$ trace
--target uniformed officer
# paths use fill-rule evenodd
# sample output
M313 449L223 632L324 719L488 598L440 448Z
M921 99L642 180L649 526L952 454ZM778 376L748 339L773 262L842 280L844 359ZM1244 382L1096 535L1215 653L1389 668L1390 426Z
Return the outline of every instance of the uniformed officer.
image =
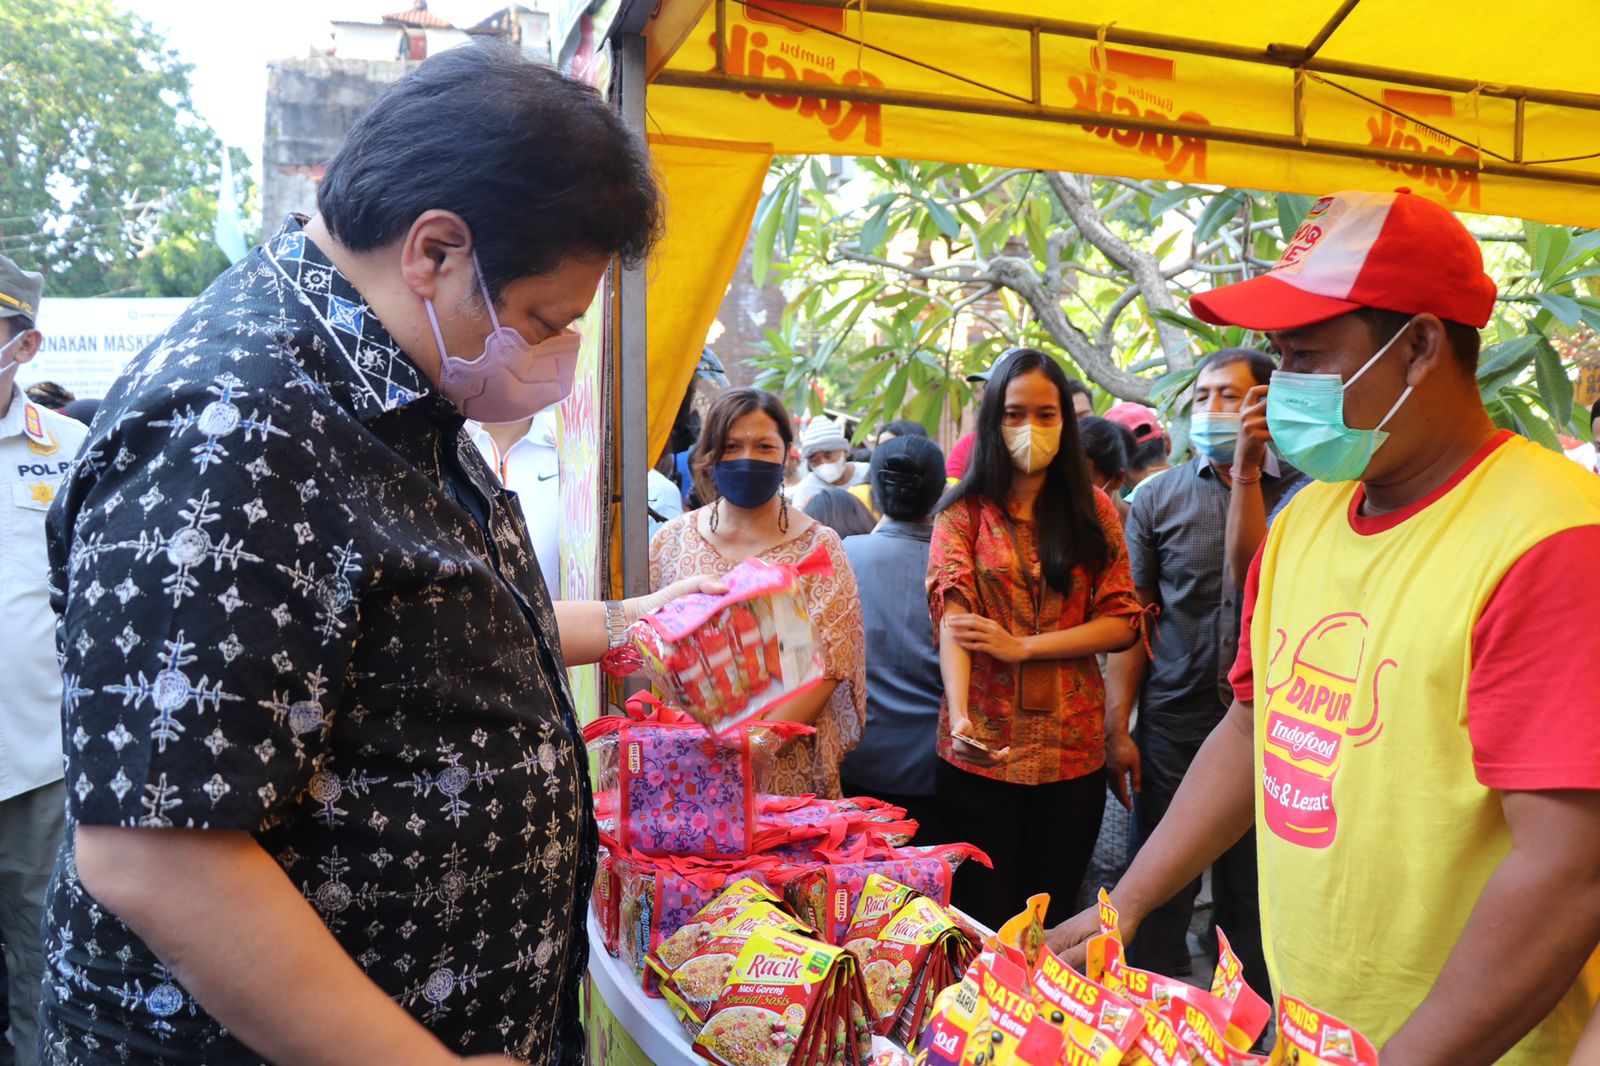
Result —
M15 381L18 367L37 356L43 339L35 324L44 278L0 255L0 615L6 630L0 642L0 875L0 938L9 950L9 1007L17 1066L33 1066L36 1060L36 1019L44 966L40 930L44 897L61 837L65 804L61 729L62 681L54 644L55 620L49 601L45 519L63 477L88 433L84 425L26 400Z

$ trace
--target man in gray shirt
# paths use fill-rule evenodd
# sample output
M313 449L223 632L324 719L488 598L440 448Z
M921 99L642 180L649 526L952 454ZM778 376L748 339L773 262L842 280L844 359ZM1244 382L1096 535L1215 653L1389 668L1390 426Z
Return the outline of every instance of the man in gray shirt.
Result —
M944 457L938 446L925 437L898 436L875 449L869 471L874 497L885 518L873 533L844 539L844 549L860 586L866 643L868 710L864 739L840 766L844 795L873 795L904 808L919 824L918 842L939 842L943 836L935 818L936 738L943 688L925 585L932 532L931 515L946 485Z
M1141 645L1112 657L1107 672L1107 754L1114 790L1125 796L1124 776L1131 776L1138 795L1135 810L1137 844L1142 846L1161 820L1202 743L1227 712L1217 684L1219 656L1237 643L1227 639L1226 628L1239 622L1224 602L1225 529L1234 482L1231 469L1240 411L1250 388L1268 382L1274 364L1263 352L1229 348L1206 358L1196 379L1191 434L1197 457L1148 482L1134 498L1126 530L1131 571L1141 602L1160 604L1161 613L1150 657ZM1261 949L1253 835L1248 835L1213 867L1215 918L1242 959L1251 986L1265 991L1267 976ZM1186 937L1199 880L1187 891L1148 916L1129 949L1130 960L1140 967L1172 974L1188 974L1191 963ZM1268 510L1295 474L1270 456L1259 477ZM1140 709L1136 736L1130 736L1127 723L1136 698Z

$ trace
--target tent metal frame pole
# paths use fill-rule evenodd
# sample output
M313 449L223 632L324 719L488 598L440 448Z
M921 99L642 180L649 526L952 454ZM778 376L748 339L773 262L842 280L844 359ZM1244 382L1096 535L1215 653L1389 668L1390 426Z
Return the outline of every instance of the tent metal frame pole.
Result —
M1104 26L1082 22L994 11L927 0L870 0L868 14L926 19L947 23L1040 33L1290 69L1300 66L1309 71L1456 93L1478 92L1484 96L1526 100L1535 103L1600 111L1600 95L1519 85L1487 84L1469 79L1427 74L1415 71L1325 59L1310 54L1307 46L1283 43L1270 44L1264 49L1124 28L1114 23ZM794 4L820 8L858 9L861 0L788 0ZM1350 11L1341 10L1335 16L1340 22Z
M622 270L619 278L616 377L618 419L617 434L620 475L618 485L621 545L622 594L625 598L648 594L648 471L651 464L648 443L648 388L647 275L643 264ZM625 123L642 137L645 133L646 43L641 35L622 35L612 40L616 51L620 112Z
M1309 44L1304 48L1295 65L1300 66L1314 57L1331 36L1359 4L1360 0L1344 0L1338 10L1328 19Z
M792 81L665 69L652 83L659 86L835 100L1000 117L1026 119L1123 131L1145 132L1302 153L1328 155L1561 184L1600 187L1600 174L1546 166L1507 164L1484 159L1437 155L1400 149L1311 138L1303 141L1296 136L1138 116L891 89ZM874 0L874 10L881 11L884 0Z

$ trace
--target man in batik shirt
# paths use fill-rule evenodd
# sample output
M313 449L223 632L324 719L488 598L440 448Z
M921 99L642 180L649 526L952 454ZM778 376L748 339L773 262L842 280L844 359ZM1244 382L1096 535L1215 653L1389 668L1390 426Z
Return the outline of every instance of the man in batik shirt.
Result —
M643 258L658 233L660 205L643 146L592 91L503 48L473 45L424 62L359 120L326 170L316 219L294 218L205 292L117 383L51 518L51 560L64 659L68 840L48 898L42 1050L48 1064L438 1064L481 1055L486 1062L580 1063L583 1051L576 995L588 955L583 920L596 851L586 768L564 666L597 659L645 602L552 604L516 509L463 431L464 415L492 419L558 400L571 383L571 324L590 303L609 261Z

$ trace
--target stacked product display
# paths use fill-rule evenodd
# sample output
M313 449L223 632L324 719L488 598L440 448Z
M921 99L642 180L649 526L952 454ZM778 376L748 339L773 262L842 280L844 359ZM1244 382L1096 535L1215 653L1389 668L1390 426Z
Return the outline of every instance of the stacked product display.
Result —
M869 798L834 800L769 795L764 789L774 757L783 744L812 730L789 723L745 723L715 737L683 713L646 695L630 700L629 715L602 718L585 730L597 768L596 814L600 829L601 855L593 905L606 950L627 962L648 994L659 995L662 973L649 962L687 926L705 926L701 911L741 879L762 886L826 942L842 944L858 900L874 875L896 879L942 905L949 902L954 871L966 858L988 859L967 845L910 846L916 826L903 809Z
M650 1027L650 1062L703 1060L727 1066L1238 1066L1273 1063L1307 1066L1376 1066L1376 1055L1360 1033L1288 996L1280 1005L1277 1046L1270 1059L1251 1052L1271 1021L1272 1008L1242 981L1240 964L1219 932L1221 959L1210 991L1125 964L1116 912L1101 893L1101 933L1088 943L1086 973L1071 969L1044 946L1045 896L994 935L950 908L953 877L962 862L990 860L970 845L914 846L916 826L903 809L869 798L835 800L771 794L772 768L782 749L814 732L809 726L759 719L821 678L818 645L794 585L800 574L827 566L825 553L791 569L747 561L728 575L726 595L686 597L634 625L631 645L607 664L613 672L642 668L670 702L638 695L623 716L604 717L585 730L596 774L601 855L592 908L595 937L620 966L606 962L608 994L625 998L630 1024Z

